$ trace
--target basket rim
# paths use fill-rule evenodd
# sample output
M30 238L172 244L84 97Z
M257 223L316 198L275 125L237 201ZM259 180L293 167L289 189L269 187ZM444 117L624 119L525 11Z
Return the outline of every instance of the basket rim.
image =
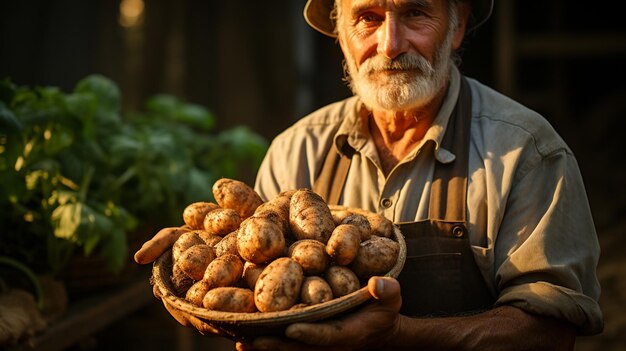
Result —
M309 322L323 319L351 309L369 300L371 296L366 286L347 295L318 304L299 308L273 312L253 312L249 313L239 312L230 312L210 310L193 304L181 297L176 296L168 287L167 281L168 277L168 266L171 267L171 249L165 252L153 262L152 277L152 282L158 290L163 301L176 309L190 314L211 323L221 323L243 325L260 325L264 326L298 322ZM394 266L384 276L396 278L402 270L406 259L406 242L398 227L394 223L393 228L393 237L399 244L398 258Z

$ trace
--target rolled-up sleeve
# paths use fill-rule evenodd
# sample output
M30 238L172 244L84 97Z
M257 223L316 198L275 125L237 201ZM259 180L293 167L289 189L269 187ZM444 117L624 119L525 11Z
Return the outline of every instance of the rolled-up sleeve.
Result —
M596 274L596 270L600 252L599 244L581 175L576 160L568 149L560 149L542 157L536 162L520 172L506 199L506 207L495 243L495 282L498 293L496 305L512 305L532 313L549 316L568 321L577 326L580 334L596 334L603 330L603 317L598 303L600 287Z

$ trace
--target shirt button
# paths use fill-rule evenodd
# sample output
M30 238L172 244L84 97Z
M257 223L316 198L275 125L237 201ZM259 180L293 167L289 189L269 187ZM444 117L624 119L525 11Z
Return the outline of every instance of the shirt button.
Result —
M392 200L388 198L384 198L383 200L382 198L381 204L383 207L388 208L392 206Z
M459 225L455 225L452 229L452 235L457 238L461 238L465 234L465 230L463 226Z

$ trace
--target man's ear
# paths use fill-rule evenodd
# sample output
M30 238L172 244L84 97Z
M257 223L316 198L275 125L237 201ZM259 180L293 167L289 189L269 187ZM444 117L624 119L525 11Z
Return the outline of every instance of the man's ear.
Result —
M458 24L454 34L452 45L452 50L457 50L461 45L463 41L466 31L468 21L471 7L470 1L466 0L462 0L457 3L457 10Z

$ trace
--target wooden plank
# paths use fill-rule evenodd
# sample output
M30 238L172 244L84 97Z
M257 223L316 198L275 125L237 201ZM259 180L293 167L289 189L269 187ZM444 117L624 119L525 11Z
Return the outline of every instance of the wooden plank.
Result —
M137 310L147 305L155 300L149 281L150 271L141 269L133 278L130 283L121 287L109 290L101 294L78 301L70 305L68 311L64 317L49 326L44 333L37 335L26 342L9 349L11 351L29 350L46 351L62 350L73 345Z

